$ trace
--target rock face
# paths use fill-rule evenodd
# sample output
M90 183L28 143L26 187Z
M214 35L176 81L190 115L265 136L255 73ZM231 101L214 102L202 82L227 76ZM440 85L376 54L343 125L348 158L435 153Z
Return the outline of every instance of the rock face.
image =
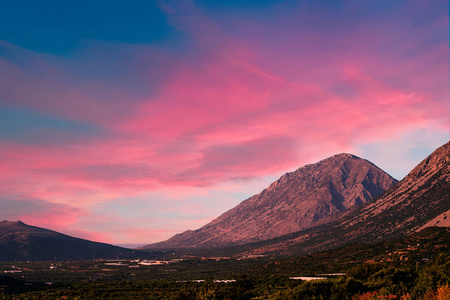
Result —
M331 222L273 240L264 242L254 246L249 253L256 254L275 252L280 253L303 253L328 249L352 242L364 242L371 243L382 240L397 238L413 233L429 226L448 226L450 214L450 142L436 150L418 165L402 180L379 197L360 207L341 213L336 219Z
M397 181L380 169L368 161L349 154L339 154L316 163L302 167L293 172L284 175L259 194L251 197L198 230L181 233L164 242L150 245L143 248L213 247L240 244L264 240L309 228L318 224L332 220L330 217L353 206L364 204L394 185Z
M369 232L374 232L374 238L397 236L402 234L416 231L422 228L435 219L440 217L444 218L448 213L450 209L450 141L436 150L418 165L402 180L396 185L390 189L382 196L364 207L348 221L342 225L349 226L361 226L360 230ZM438 225L438 223L431 223L428 225Z
M27 225L20 221L13 222L9 221L2 221L0 224L0 261L29 260L65 260L89 260L93 258L101 258L132 257L136 251L119 247L107 244L94 242L69 236L49 230L33 226Z

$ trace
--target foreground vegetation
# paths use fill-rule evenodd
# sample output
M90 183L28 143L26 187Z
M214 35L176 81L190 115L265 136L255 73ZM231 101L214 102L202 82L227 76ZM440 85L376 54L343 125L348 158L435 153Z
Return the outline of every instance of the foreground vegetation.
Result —
M0 263L0 295L0 299L354 299L358 300L379 299L450 299L450 257L449 248L450 234L448 229L434 228L400 240L369 245L354 244L334 250L298 257L255 257L250 259L226 258L204 259L192 257L168 264L145 266L132 261L122 261L123 265L116 265L108 261ZM300 276L320 276L328 279L310 281L293 279ZM18 271L14 273L2 273L6 271Z

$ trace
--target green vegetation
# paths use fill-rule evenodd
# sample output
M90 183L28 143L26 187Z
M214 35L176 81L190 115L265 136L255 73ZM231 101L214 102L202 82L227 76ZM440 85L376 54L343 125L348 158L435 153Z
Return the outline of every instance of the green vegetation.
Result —
M34 262L0 263L0 299L354 299L358 300L379 299L450 299L450 255L449 251L450 230L445 228L429 228L419 233L402 239L370 245L352 244L333 250L296 257L260 257L249 259L215 259L187 258L167 264L144 266L132 261L122 261L123 265L113 265L110 261L50 262ZM327 280L317 280L309 281L290 279L299 276L326 276ZM4 273L5 270L22 272L14 273ZM345 275L324 275L324 274L345 273Z

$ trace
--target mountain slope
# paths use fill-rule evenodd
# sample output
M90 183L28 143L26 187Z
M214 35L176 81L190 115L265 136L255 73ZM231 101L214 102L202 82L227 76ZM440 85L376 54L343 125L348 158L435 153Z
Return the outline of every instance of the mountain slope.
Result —
M258 244L247 245L246 249L251 253L266 253L270 252L301 253L329 249L352 242L372 242L404 236L424 228L428 225L445 225L445 222L437 223L437 221L444 220L450 215L450 142L436 150L411 171L406 177L381 196L362 206L343 213L333 222L288 235L275 239L264 241Z
M94 255L97 258L131 257L135 251L130 249L123 248L107 244L94 242L69 236L49 230L24 224L20 221L15 222L3 221L0 224L0 261L29 260L65 260L85 260L92 259Z
M362 226L362 229L368 233L373 232L373 237L376 238L386 236L395 236L419 230L425 224L429 221L450 209L450 144L449 142L436 150L411 171L401 182L387 191L384 196L365 206L354 216L347 222L342 224L345 226ZM376 224L376 230L372 227Z
M198 230L185 232L177 235L164 242L146 246L145 248L211 247L247 243L273 238L311 227L331 218L325 218L334 215L356 205L364 204L382 193L396 183L397 181L368 161L349 154L339 154L311 165L307 165L283 176L259 194L249 198Z

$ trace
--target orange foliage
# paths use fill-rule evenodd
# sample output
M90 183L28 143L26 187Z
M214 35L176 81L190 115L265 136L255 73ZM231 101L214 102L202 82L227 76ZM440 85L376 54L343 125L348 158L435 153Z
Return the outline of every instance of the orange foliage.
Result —
M411 298L409 294L404 295L400 297L395 295L380 295L378 291L371 291L373 292L368 292L355 297L354 300L410 300Z
M445 285L440 287L435 291L431 291L427 293L424 297L424 300L450 300L450 289L449 285Z

